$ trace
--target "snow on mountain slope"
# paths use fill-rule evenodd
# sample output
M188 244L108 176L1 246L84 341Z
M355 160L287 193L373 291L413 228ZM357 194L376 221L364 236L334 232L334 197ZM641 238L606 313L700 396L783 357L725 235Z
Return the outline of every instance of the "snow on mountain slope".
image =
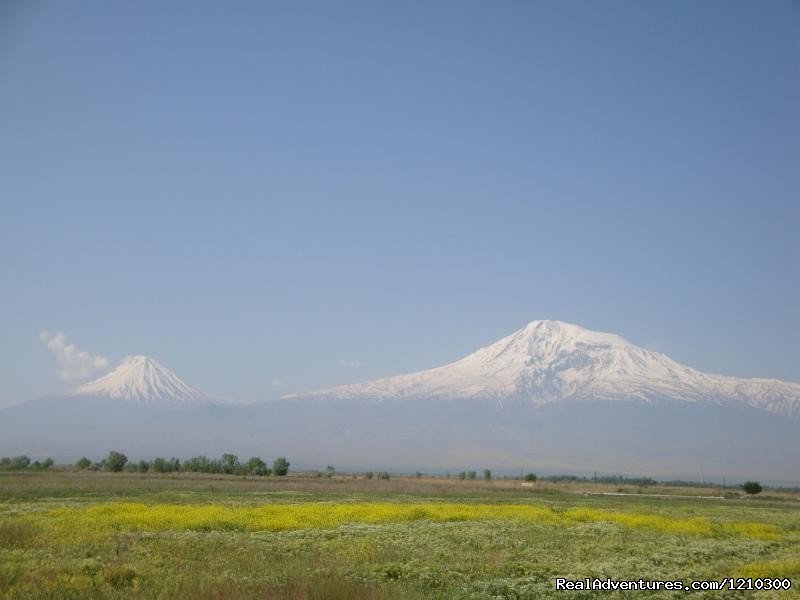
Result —
M75 389L70 395L77 396L104 397L142 404L233 404L233 402L220 398L213 397L190 386L181 380L176 374L153 359L141 355L127 357L111 372L93 381L84 384Z
M542 320L532 322L516 332L453 363L430 370L291 396L307 398L359 399L377 401L396 399L488 399L499 403L523 401L537 406L563 400L635 400L649 402L665 399L718 404L742 404L785 415L800 415L800 384L768 379L743 379L703 373L678 363L663 354L641 348L614 334L597 332L559 321Z

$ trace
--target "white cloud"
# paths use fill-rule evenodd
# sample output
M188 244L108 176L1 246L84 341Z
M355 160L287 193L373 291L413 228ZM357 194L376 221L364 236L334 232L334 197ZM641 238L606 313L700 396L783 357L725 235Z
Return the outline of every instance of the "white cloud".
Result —
M343 367L350 368L359 368L363 366L362 361L355 359L356 360L339 359L338 364Z
M107 358L101 355L93 356L87 352L79 350L74 344L69 344L64 333L60 332L54 335L47 331L42 331L39 337L40 341L48 347L57 359L59 366L58 376L64 380L72 380L83 379L108 368L109 362Z
M284 385L284 382L280 380L276 379L273 379L271 382L271 386L276 387L280 387Z

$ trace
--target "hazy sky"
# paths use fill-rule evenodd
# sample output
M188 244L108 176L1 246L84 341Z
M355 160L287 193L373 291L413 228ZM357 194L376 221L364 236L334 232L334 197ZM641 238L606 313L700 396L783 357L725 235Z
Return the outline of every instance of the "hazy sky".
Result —
M63 390L128 354L150 354L204 391L251 399L436 366L462 356L538 318L555 318L615 333L705 371L800 380L800 4L792 1L548 2L35 2L10 0L0 3L0 405ZM88 354L64 366L53 357L70 352L69 342Z

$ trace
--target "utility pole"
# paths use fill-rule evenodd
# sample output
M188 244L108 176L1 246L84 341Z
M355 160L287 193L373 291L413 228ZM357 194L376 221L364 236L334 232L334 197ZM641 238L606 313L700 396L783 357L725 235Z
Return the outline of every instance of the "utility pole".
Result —
M594 471L594 486L596 489L597 485L597 473L598 472Z
M726 481L724 475L723 477L723 498L725 498L726 490Z

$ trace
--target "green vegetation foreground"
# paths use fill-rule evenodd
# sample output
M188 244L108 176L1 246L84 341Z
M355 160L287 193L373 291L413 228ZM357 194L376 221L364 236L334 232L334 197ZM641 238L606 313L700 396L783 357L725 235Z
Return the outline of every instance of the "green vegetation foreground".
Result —
M797 597L800 584L800 501L790 495L753 499L654 498L638 496L588 496L580 486L537 483L524 486L518 481L470 481L422 478L365 479L348 476L275 478L190 474L0 472L0 598L488 598L591 597L585 593L554 591L555 577L669 580L702 580L733 576L792 578L792 591L759 593L758 597ZM730 593L699 593L691 597L730 597Z

